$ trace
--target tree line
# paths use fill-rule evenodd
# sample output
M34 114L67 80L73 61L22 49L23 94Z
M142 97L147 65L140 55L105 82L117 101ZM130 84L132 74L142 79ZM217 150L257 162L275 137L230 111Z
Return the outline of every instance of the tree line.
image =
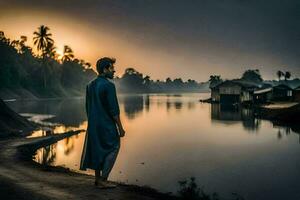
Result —
M5 36L4 32L0 30L0 89L13 89L23 88L31 92L38 97L67 96L81 95L84 93L86 84L91 80L97 76L90 63L75 57L72 49L69 45L64 45L63 54L59 55L49 27L42 25L33 32L33 47L26 45L28 38L22 35L19 40L11 40ZM160 92L198 92L202 90L207 90L211 87L223 81L220 75L211 75L208 82L199 83L191 79L184 81L180 78L171 79L170 76L164 80L153 80L147 75L142 74L135 69L131 67L126 69L121 77L116 77L115 81L117 89L121 92L139 93ZM253 70L245 70L241 78L242 80L254 82L262 82L263 80L258 69ZM277 75L280 81L283 76L285 80L290 79L292 73L288 72L277 71ZM37 51L32 51L34 47Z
M127 68L122 76L115 79L116 86L120 92L131 92L129 93L135 92L139 93L144 92L148 93L149 92L199 92L200 90L207 89L204 83L199 83L195 80L189 79L187 81L183 81L181 78L177 78L173 79L173 80L169 77L164 80L152 80L149 75L144 75L133 68Z
M97 76L90 63L75 57L72 48L65 44L63 50L63 55L59 55L49 27L42 25L33 32L33 48L27 45L27 36L22 36L17 40L11 40L5 36L4 32L0 30L0 89L14 89L23 88L40 97L79 95L83 93L87 83ZM196 91L203 88L203 84L190 79L185 82L180 78L172 79L168 77L165 81L157 80L152 80L149 75L144 75L133 68L127 68L122 76L115 79L117 89L121 92L145 92L192 91ZM36 51L32 51L35 47Z
M249 69L244 72L239 80L244 81L255 83L259 83L258 84L265 82L264 81L260 73L259 69ZM278 81L281 82L282 80L283 77L284 79L284 81L288 81L291 77L292 76L291 72L288 71L284 72L280 70L276 72L277 78L278 76ZM223 80L220 75L211 75L209 80L210 84L209 87L211 88L222 82L223 82ZM298 81L298 79L294 79L294 81ZM268 82L270 82L269 80Z
M34 47L37 53L34 53L32 48L26 44L27 40L27 36L21 36L19 40L11 40L5 36L4 32L0 30L0 89L15 89L22 88L26 89L39 97L63 96L76 95L83 91L84 91L86 83L96 76L95 72L91 69L91 64L81 59L75 58L72 49L65 44L63 54L60 58L58 53L56 51L55 43L50 32L49 27L42 25L33 34Z

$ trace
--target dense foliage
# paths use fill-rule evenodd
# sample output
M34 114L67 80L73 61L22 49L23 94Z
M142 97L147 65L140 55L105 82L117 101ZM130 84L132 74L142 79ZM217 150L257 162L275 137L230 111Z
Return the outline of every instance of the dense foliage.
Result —
M115 83L116 81L116 85L120 92L128 92L132 93L133 92L137 93L144 92L199 92L204 89L208 89L206 85L202 83L198 83L194 80L189 79L185 82L180 78L175 78L173 81L171 78L167 78L165 81L157 80L155 81L150 79L149 75L144 75L133 68L127 68L121 78L116 78Z
M33 33L34 48L38 51L33 51L33 49L26 44L27 40L27 36L21 36L19 40L11 40L5 37L4 32L0 31L0 90L8 89L13 91L17 89L24 89L39 97L49 97L66 96L83 95L86 84L97 76L93 70L91 64L84 61L85 60L75 58L73 51L70 46L64 45L63 55L58 55L56 51L55 43L50 32L50 28L46 26L42 25ZM202 89L207 89L205 85L189 79L186 83L180 77L173 80L168 77L165 81L155 80L151 80L149 76L144 75L133 68L127 68L121 78L115 78L117 89L121 92L130 92L134 93L149 92L196 92Z
M5 37L4 32L0 32L0 89L8 89L12 90L17 89L25 89L37 96L45 97L46 96L62 96L75 95L85 89L85 86L89 80L96 76L95 72L91 68L90 66L85 63L81 62L77 59L72 59L59 60L56 52L55 51L54 41L48 38L48 41L43 39L39 39L45 31L44 26L40 35L35 31L35 43L40 53L36 55L33 53L32 48L26 45L27 37L25 36L21 36L20 40L11 40ZM46 33L47 37L50 37L49 33Z
M253 82L257 83L261 83L263 80L260 74L260 71L258 69L252 70L248 69L250 70L246 70L243 74L241 79L244 80Z

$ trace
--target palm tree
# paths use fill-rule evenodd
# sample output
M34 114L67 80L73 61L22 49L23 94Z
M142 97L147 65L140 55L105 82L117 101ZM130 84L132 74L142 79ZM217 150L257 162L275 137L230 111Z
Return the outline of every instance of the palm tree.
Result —
M47 54L47 51L54 45L54 41L51 37L52 35L53 34L49 33L50 28L46 26L42 25L39 28L38 26L38 31L36 31L32 34L34 34L34 39L33 37L34 42L34 46L35 44L37 46L37 50L42 52L42 63L43 69L42 67L43 78L43 82L44 90L47 86L47 82L46 73L48 65L47 64L45 58Z
M20 53L25 53L26 49L25 43L27 42L27 36L22 35L21 37L20 35L20 51L19 49Z
M291 73L288 71L286 71L286 73L284 74L285 82L288 78L289 80L291 76Z
M48 58L52 58L56 60L57 60L58 56L57 52L56 51L56 46L55 48L54 43L48 43L48 44L45 49L45 56L50 57Z
M54 41L51 37L53 35L48 31L50 30L49 27L42 25L38 28L38 31L36 31L33 33L35 37L33 38L34 42L34 45L36 45L38 51L42 51L42 57L44 58L47 52L45 51L46 49L50 44L51 42L53 45Z
M62 62L71 61L74 57L73 51L69 46L65 45L64 48L63 55L61 59Z
M18 48L20 41L18 40L14 40L9 44L16 49Z
M277 75L280 82L282 76L284 76L284 73L283 72L279 70L278 72L277 70Z

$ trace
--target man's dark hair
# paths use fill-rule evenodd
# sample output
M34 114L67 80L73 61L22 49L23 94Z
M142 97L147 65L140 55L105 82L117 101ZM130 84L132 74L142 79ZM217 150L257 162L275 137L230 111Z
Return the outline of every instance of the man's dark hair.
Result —
M99 74L103 73L104 69L107 69L108 68L116 62L116 59L114 58L104 57L102 58L101 58L97 61L96 66L97 71Z

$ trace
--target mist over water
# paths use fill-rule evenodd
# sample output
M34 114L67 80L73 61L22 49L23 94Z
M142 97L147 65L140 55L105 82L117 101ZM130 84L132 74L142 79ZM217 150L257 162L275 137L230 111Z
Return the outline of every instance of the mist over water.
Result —
M201 94L174 94L128 95L120 95L119 100L122 120L127 134L121 141L121 149L110 178L115 181L141 185L148 185L162 191L176 192L178 188L177 181L194 176L199 184L204 186L206 191L219 193L223 196L230 195L233 191L238 193L247 199L298 199L300 195L299 169L300 165L300 135L287 127L276 127L269 121L257 119L253 110L249 109L234 108L200 103L198 99L204 99L211 94L206 93ZM84 99L78 99L8 102L9 106L19 113L33 114L42 118L48 116L47 123L55 123L54 133L61 133L65 131L77 129L85 129L87 125L84 105ZM78 172L85 133L83 132L78 135L62 140L55 144L38 150L35 160L40 163L65 166ZM32 136L46 135L45 131L35 131ZM92 173L92 171L82 172L83 173Z

